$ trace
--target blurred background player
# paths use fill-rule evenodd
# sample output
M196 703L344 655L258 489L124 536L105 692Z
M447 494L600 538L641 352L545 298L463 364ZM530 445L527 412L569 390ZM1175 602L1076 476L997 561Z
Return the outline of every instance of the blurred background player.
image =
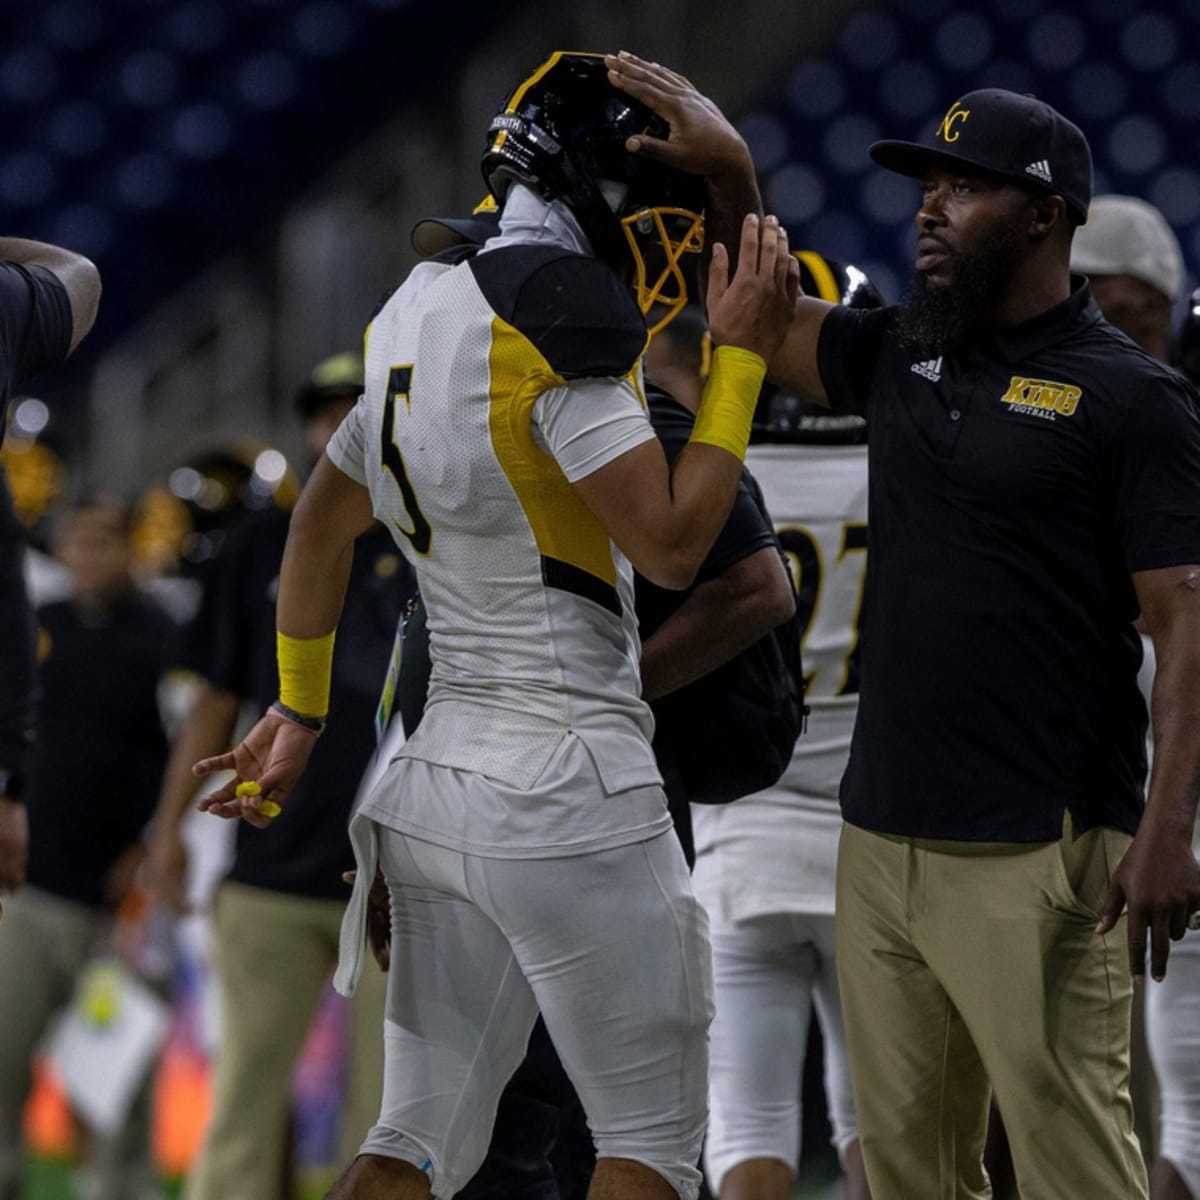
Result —
M841 815L837 796L857 709L858 653L866 563L867 499L866 423L858 416L833 414L766 385L760 398L747 464L763 491L796 580L809 709L806 733L797 740L790 766L776 785L729 806L694 806L696 892L708 911L713 945L716 1014L710 1034L710 1119L704 1159L708 1182L722 1200L788 1200L797 1172L801 1146L801 1087L811 1012L815 1006L824 1045L826 1100L850 1200L868 1200L846 1058L834 949L834 880ZM799 253L805 293L854 308L881 307L883 299L863 271L807 251Z
M71 596L39 609L38 736L28 799L30 848L26 887L13 896L0 930L0 1167L0 1198L21 1196L22 1112L31 1087L34 1050L53 1017L70 1002L85 969L97 955L112 954L118 908L130 893L168 750L158 705L159 686L172 659L177 627L158 606L138 593L132 573L131 510L117 499L98 495L74 504L57 522L53 545L70 578ZM143 1200L158 1194L150 1151L150 1082L148 1078L121 1133L88 1138L89 1196L99 1200Z
M92 263L82 255L44 243L9 237L0 239L0 442L6 425L8 401L15 388L67 358L93 325L100 296L100 276ZM24 579L25 535L14 511L4 475L0 471L0 664L0 849L0 899L23 882L28 838L26 814L22 805L33 738L35 652L32 617Z
M334 966L347 891L341 875L354 864L346 829L357 785L374 747L376 705L411 575L385 530L376 525L357 542L347 597L347 617L334 659L333 690L340 711L313 756L309 771L283 814L266 830L239 825L233 863L215 895L213 909L213 965L220 998L220 1039L215 1066L213 1112L203 1146L187 1184L188 1200L260 1200L280 1194L289 1157L286 1134L292 1073ZM203 677L198 697L176 740L164 779L150 847L147 876L149 889L180 912L187 908L187 854L179 827L200 784L189 768L196 759L221 752L231 743L243 703L261 712L279 692L275 661L275 596L289 513L271 510L246 519L229 534L210 565L199 612L187 633L184 663ZM378 1113L382 1073L383 978L373 973L350 1007L350 1059L342 1118L342 1143L352 1154ZM358 397L363 383L361 355L347 352L318 362L295 401L314 460Z
M274 509L290 510L299 492L300 481L280 451L262 440L243 435L225 442L207 445L172 462L164 481L143 491L137 502L134 541L140 582L180 621L187 623L198 609L208 574L217 560L223 545L243 521Z
M0 463L6 478L16 516L26 535L25 578L31 604L36 608L69 595L71 590L70 574L51 551L50 542L55 516L60 513L69 493L71 480L59 434L59 423L44 402L33 396L20 397L11 405L6 436L0 448Z
M1141 1034L1142 1013L1135 1007L1133 1078L1145 1150L1156 1148L1150 1178L1151 1200L1196 1200L1200 1195L1200 933L1191 930L1172 951L1170 972L1161 982L1149 981L1144 985L1144 1038ZM1086 274L1104 317L1159 361L1171 362L1173 306L1183 294L1185 267L1177 238L1158 208L1133 196L1103 195L1092 200L1087 223L1076 234L1071 253L1071 268ZM1152 641L1143 631L1144 660L1139 680L1148 701L1153 682L1155 659ZM1153 1081L1149 1076L1145 1054L1147 1046L1159 1091L1158 1143L1150 1137ZM1180 338L1182 355L1197 315L1188 311ZM1200 853L1200 830L1193 846Z

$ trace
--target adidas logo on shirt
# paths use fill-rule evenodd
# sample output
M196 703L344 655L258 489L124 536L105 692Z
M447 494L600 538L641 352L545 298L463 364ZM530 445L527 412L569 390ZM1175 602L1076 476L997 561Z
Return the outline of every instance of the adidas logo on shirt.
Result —
M911 371L935 383L940 381L943 360L941 356L933 360L912 364Z
M1049 165L1046 160L1042 160L1029 164L1025 169L1026 173L1031 174L1047 184L1052 183L1052 177Z

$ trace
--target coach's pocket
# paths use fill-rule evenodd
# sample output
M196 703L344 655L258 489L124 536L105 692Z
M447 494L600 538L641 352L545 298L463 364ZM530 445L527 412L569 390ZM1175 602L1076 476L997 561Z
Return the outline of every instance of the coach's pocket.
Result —
M1108 827L1095 827L1084 832L1076 831L1072 817L1067 812L1064 816L1062 837L1055 857L1065 907L1093 920L1099 919L1113 874L1131 840L1127 833Z

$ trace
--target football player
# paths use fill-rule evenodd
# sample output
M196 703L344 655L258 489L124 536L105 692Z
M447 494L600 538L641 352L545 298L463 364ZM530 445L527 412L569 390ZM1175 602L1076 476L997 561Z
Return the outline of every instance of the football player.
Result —
M695 1198L704 1118L711 975L705 923L667 813L640 688L631 565L661 585L687 586L720 528L736 491L761 377L794 312L799 272L777 220L750 214L741 222L736 273L724 242L713 247L708 297L715 363L689 444L670 467L645 414L640 365L650 303L687 299L678 260L699 241L701 197L692 178L629 154L627 139L663 123L609 84L602 56L557 52L514 90L492 123L483 159L484 179L502 207L499 236L461 264L421 263L384 305L367 331L365 396L332 440L295 509L278 592L281 697L235 751L197 764L201 773L231 767L237 776L202 806L266 826L285 802L326 719L329 662L349 547L377 513L415 567L428 614L433 668L426 716L352 820L359 878L348 912L339 985L351 989L361 966L367 890L379 863L392 893L393 937L385 1038L385 1084L382 1116L331 1196L364 1200L454 1196L483 1158L499 1092L521 1058L539 1008L585 1107L600 1157L590 1197ZM657 236L662 268L649 271L638 240Z

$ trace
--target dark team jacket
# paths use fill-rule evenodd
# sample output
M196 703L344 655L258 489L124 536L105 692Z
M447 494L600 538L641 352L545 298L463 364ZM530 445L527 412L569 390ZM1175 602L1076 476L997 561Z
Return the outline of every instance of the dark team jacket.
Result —
M936 357L907 348L895 335L896 310L830 310L819 335L819 371L833 407L865 415L869 432L869 539L866 601L873 618L862 633L860 706L841 798L847 821L880 832L944 839L1024 842L1056 839L1067 809L1084 828L1103 824L1132 832L1139 821L1145 772L1146 711L1135 680L1141 656L1132 572L1200 561L1200 421L1195 390L1104 321L1081 278L1067 300L1023 325L974 337Z
M385 530L377 526L356 541L352 570L335 644L331 692L331 718L282 814L262 831L239 822L235 858L228 878L241 884L313 898L344 899L348 893L340 874L354 865L346 827L360 780L375 745L375 715L399 620L412 587L410 569ZM202 675L215 687L248 700L261 713L278 697L275 608L279 570L290 514L273 512L253 518L234 532L216 560L197 615L187 633L182 664Z
M110 609L89 608L67 599L38 610L41 645L37 717L39 733L28 798L30 845L27 875L30 884L64 898L102 908L102 876L122 853L138 842L153 812L167 758L167 743L159 715L158 688L176 650L177 627L153 602L133 595Z

